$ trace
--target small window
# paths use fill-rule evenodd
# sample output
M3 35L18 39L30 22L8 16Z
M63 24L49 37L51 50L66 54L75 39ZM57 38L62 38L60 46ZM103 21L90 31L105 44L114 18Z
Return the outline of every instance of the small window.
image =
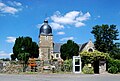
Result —
M92 52L93 52L93 48L92 50L91 48L87 51Z
M60 57L59 56L59 54L56 54L56 58Z
M80 65L80 60L79 59L75 59L75 65Z

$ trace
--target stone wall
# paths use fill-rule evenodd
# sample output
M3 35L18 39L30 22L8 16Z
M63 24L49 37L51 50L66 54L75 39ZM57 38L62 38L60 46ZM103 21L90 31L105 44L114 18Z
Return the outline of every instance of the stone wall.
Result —
M10 62L4 66L3 67L0 71L0 73L10 73L8 74L14 73L18 73L22 72L22 65L14 62L15 63L12 62Z

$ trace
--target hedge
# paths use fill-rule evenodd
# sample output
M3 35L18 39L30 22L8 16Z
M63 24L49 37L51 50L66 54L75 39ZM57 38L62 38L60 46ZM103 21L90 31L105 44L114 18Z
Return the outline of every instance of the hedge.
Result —
M120 73L120 60L109 59L111 60L108 61L108 72L110 73L117 74L115 73Z

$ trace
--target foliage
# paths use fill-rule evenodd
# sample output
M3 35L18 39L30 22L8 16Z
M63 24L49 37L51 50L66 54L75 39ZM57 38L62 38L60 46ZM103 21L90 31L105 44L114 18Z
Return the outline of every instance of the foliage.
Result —
M120 71L120 60L115 60L110 58L108 61L108 72L113 73L119 73Z
M10 59L8 58L1 58L0 60L6 61L10 61Z
M29 57L32 57L37 58L39 55L38 46L34 41L33 43L32 38L28 37L18 37L20 38L16 38L15 43L13 47L13 52L15 57L18 59L20 55L18 54L25 53L29 53ZM23 47L24 47L24 50L20 49Z
M120 46L117 46L117 49L116 47L112 48L114 49L110 51L110 56L115 59L119 59L120 61Z
M16 58L14 54L11 54L11 60L15 60Z
M100 52L96 50L94 52L90 52L84 51L80 53L81 58L84 63L87 64L97 60L101 60L99 59L103 60L109 58L108 54L106 53Z
M109 74L110 73L116 74L118 72L118 68L114 66L111 66L108 70Z
M78 56L79 55L78 51L79 53L79 46L75 43L73 42L75 41L69 40L68 39L67 43L63 44L60 49L61 54L61 58L64 60L68 59L72 59L73 56Z
M94 72L94 71L93 67L88 67L88 65L86 63L82 70L83 73L88 74L93 74Z
M24 61L26 64L29 58L29 53L21 53L19 54L18 55L18 60Z
M116 42L115 44L115 40L120 40L117 38L119 34L118 29L116 29L116 25L109 25L111 26L107 25L105 25L99 26L101 25L96 25L95 27L94 25L92 32L90 33L94 34L94 36L96 40L94 43L95 47L97 50L105 53L110 53L108 54L112 55L113 59L114 57L115 59L117 54L118 55L119 57L120 59L120 53L119 56L118 54L119 52L117 51L120 51L120 49L117 49L120 47L118 47ZM115 54L115 57L114 56Z
M65 60L62 67L62 70L65 71L69 72L72 71L72 59L68 59L70 60Z

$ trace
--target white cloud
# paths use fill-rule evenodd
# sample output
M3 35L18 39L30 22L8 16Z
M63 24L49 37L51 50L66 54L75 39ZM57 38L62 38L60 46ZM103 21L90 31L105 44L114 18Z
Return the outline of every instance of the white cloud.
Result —
M75 38L73 37L66 37L59 40L62 41L73 40Z
M64 32L57 32L58 35L64 35L66 33Z
M50 27L51 25L52 29L58 30L56 29L63 29L64 27L64 26L58 23L56 23L52 22L51 24L50 22Z
M13 3L17 6L22 6L22 3L14 1Z
M88 20L90 16L91 16L89 12L87 12L87 13L81 16L76 18L77 21L84 21Z
M11 53L7 53L4 51L0 51L0 58L6 58L10 57Z
M8 13L15 14L17 11L18 13L18 10L12 7L4 7L4 8L0 10L4 13Z
M74 21L75 17L80 13L76 11L69 12L65 14L67 15L62 16L60 12L58 10L52 17L51 15L51 20L53 20L53 22L64 24L70 24L74 23Z
M75 19L75 17L77 17L81 12L76 11L72 11L67 13L65 13L67 14L63 17L71 19Z
M9 43L14 43L16 39L16 37L7 37L7 40L5 40Z
M90 17L91 16L89 12L88 12L84 14L80 11L71 11L67 13L66 12L63 16L59 11L57 11L50 17L48 18L53 21L49 23L52 28L52 29L57 30L62 29L66 27L70 27L73 26L78 27L85 26L85 25L84 21L88 20ZM37 27L40 28L42 24L38 24Z
M85 26L85 24L81 22L78 22L74 24L76 25L74 26L78 27Z
M38 23L37 28L39 28L44 24L39 24Z
M22 6L22 4L18 2L13 2L13 4L15 5L13 8L12 6L9 6L1 2L0 2L0 13L8 13L8 14L13 14L13 15L22 10L21 8L16 8L16 6ZM12 3L12 2L11 3Z
M22 6L22 3L14 1L8 1L8 5L9 4L12 6Z
M85 26L85 23L82 22L85 21L89 19L91 15L90 14L89 12L88 12L84 14L80 11L73 11L69 12L64 15L60 15L62 14L58 11L56 11L54 15L53 13L53 16L50 17L53 22L51 22L61 26L61 24L63 28L65 25L75 25L73 26L78 27ZM59 29L56 25L55 28L56 26L56 30L58 28Z
M48 24L52 27L52 29L56 30L59 29L63 29L65 27L63 25L56 23L52 22ZM38 23L37 28L39 28L44 24L39 24Z

